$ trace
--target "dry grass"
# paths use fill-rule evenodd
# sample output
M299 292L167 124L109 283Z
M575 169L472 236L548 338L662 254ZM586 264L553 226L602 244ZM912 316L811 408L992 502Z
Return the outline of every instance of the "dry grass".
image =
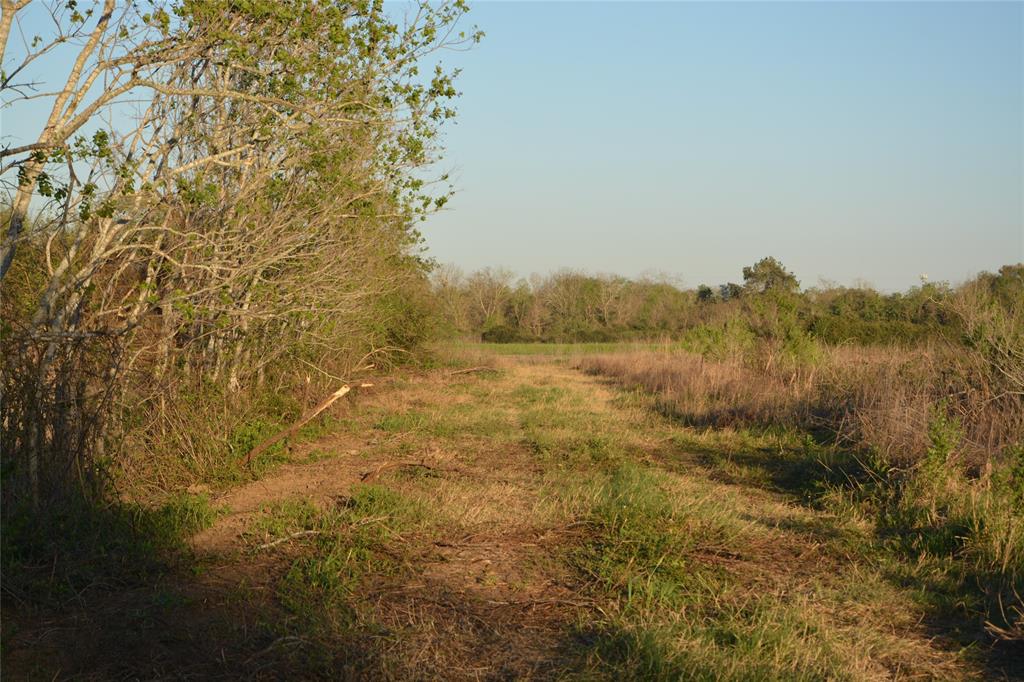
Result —
M772 491L712 477L689 444L709 451L723 444L650 410L648 403L561 364L502 359L496 372L453 373L453 358L436 369L403 373L356 405L311 447L329 454L305 464L289 464L214 501L233 508L210 529L223 543L196 543L200 554L172 584L178 596L170 600L153 587L130 604L154 623L132 642L118 643L113 597L88 601L91 613L111 613L109 634L92 647L60 615L4 641L11 671L54 672L34 651L65 650L53 663L80 677L251 677L255 679L883 679L899 676L958 680L981 673L983 664L964 655L960 640L933 639L951 628L933 624L928 608L872 552L872 528L852 515L839 517ZM766 459L761 450L791 445L737 432L729 455ZM49 628L44 649L34 649L42 627Z
M1020 451L1024 405L1019 394L997 391L973 356L948 347L916 350L841 348L829 350L818 362L794 368L738 362L713 362L689 353L641 353L584 358L578 366L591 373L613 377L618 383L645 391L659 410L691 426L712 430L718 439L724 431L750 427L811 438L809 431L831 442L831 453L813 455L822 463L817 474L779 450L764 467L746 453L714 460L717 472L728 480L770 484L814 494L840 512L869 519L890 549L920 563L906 572L910 580L945 581L951 587L943 599L951 612L959 609L986 622L995 638L1024 641L1024 497L1024 451ZM845 465L838 447L851 447L862 455ZM809 452L818 449L812 438Z
M964 434L957 453L963 463L977 471L1006 448L1024 439L1024 396L1001 394L985 383L981 368L970 369L970 358L949 348L909 350L897 348L838 347L825 350L819 361L795 367L776 364L708 360L698 354L681 351L668 353L644 352L584 357L577 365L585 371L615 378L626 386L635 387L657 394L663 409L696 427L757 426L829 431L845 444L875 451L892 464L909 465L923 457L929 445L928 425L937 405L945 401L951 413L959 419Z

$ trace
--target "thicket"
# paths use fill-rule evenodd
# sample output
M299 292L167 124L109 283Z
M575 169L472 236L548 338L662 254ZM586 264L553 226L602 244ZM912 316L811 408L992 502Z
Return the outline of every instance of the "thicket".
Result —
M743 284L729 283L714 287L703 285L693 290L683 289L666 280L641 279L563 271L544 277L516 280L511 271L489 268L467 275L454 268L441 268L432 275L433 290L448 334L496 342L579 342L669 338L687 340L697 346L720 346L719 340L741 345L756 337L784 338L791 344L802 344L809 338L829 344L908 345L961 335L960 319L948 306L963 291L975 285L986 288L1005 304L1024 295L1024 265L1006 265L997 274L985 273L957 289L943 283L925 283L901 293L884 294L867 287L824 287L801 290L795 277L772 257L743 269Z
M438 156L437 129L453 115L454 75L431 56L442 48L474 43L481 34L455 28L467 8L463 2L415 4L406 18L393 17L378 0L348 2L195 0L177 3L4 1L0 33L4 69L0 79L9 117L28 121L30 101L49 107L32 139L0 149L1 181L7 193L0 250L2 393L0 412L5 546L32 540L30 520L107 498L112 482L130 482L134 498L163 494L197 481L238 474L246 450L345 379L419 342L430 330L428 269L415 223L445 202L450 188L426 182L427 166ZM45 35L20 37L26 26L49 26Z

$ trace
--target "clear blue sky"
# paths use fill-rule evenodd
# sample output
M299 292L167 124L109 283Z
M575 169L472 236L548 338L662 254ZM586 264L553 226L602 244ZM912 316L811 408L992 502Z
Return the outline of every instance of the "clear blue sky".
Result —
M446 211L422 225L432 256L468 269L504 265L524 275L566 267L634 275L654 270L679 276L690 286L739 279L741 267L769 254L778 257L809 287L824 277L848 284L861 277L886 290L916 285L919 273L956 282L976 272L1024 260L1024 53L1024 5L1017 3L512 3L476 2L468 18L488 34L473 52L445 55L445 62L463 67L458 123L447 131L445 168L454 168L458 193Z
M431 256L463 267L506 266L523 275L566 267L631 275L654 271L678 276L688 286L739 280L741 268L769 254L782 260L809 287L823 277L848 284L860 277L888 291L914 285L920 273L953 282L1024 258L1024 3L821 2L796 3L476 2L467 19L488 33L473 51L443 53L446 63L463 67L458 120L446 133L447 154L439 170L453 169L458 193L447 210L422 225ZM35 134L46 101L2 112L2 133L10 140ZM25 16L27 34L46 17L39 6ZM40 69L66 58L57 51Z

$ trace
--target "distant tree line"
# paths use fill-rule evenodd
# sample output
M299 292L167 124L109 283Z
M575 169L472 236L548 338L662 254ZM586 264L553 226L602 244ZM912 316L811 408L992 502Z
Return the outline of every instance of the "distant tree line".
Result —
M654 334L674 334L699 320L694 293L679 288L667 281L652 279L634 280L612 275L592 275L566 270L543 277L516 280L512 272L504 269L484 269L467 275L452 267L440 267L432 273L433 290L447 331L459 335L477 336L486 341L504 342L525 341L602 341L645 337Z
M738 345L759 338L797 345L806 339L835 344L850 342L864 344L912 343L955 330L956 318L945 304L966 287L983 286L1007 306L1024 298L1024 264L1002 266L998 273L985 273L958 288L944 283L923 283L904 292L885 294L866 286L851 287L831 286L802 289L796 277L774 258L768 257L742 269L742 283L729 282L717 286L701 285L694 289L682 288L665 279L631 279L614 275L594 275L569 270L518 280L509 270L489 268L466 274L454 267L439 267L432 275L433 291L448 334L475 337L488 342L579 342L663 338L688 339L697 344L709 344L724 335Z

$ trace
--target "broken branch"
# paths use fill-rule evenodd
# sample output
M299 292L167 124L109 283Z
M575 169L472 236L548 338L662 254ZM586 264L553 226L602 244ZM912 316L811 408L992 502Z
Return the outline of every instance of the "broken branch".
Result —
M332 405L339 399L351 391L352 387L344 385L312 410L308 412L295 423L259 444L246 455L244 462L247 466L258 456L278 442L292 435L305 425ZM357 386L361 388L373 387L371 383L364 383Z

